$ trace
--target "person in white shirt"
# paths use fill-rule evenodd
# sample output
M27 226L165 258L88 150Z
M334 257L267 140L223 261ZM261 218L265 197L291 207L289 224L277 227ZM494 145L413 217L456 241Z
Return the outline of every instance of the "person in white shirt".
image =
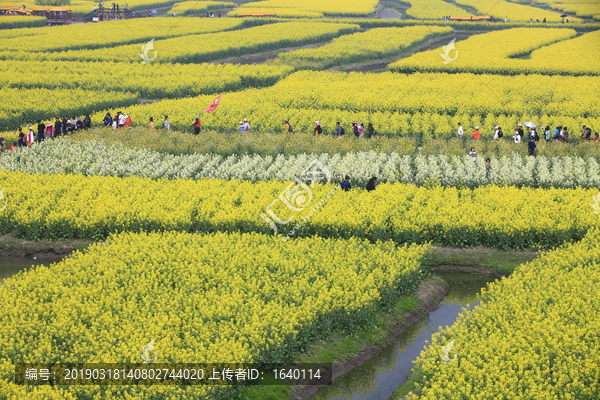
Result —
M513 137L515 143L521 143L521 136L520 136L518 131L516 131Z
M458 123L458 129L457 134L459 139L462 139L464 134L463 128L461 123Z
M119 128L124 127L126 118L125 114L119 112L118 117L118 126Z
M166 130L170 130L170 123L168 119L168 115L167 117L166 114L163 122L163 126Z
M29 148L30 147L34 144L35 140L35 135L32 127L29 127L28 134L27 132L26 139L26 144Z

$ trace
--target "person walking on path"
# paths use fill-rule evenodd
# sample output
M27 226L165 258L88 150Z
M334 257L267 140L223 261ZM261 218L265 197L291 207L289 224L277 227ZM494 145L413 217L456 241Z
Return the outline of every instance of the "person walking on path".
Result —
M148 126L149 130L154 131L155 131L155 127L154 118L152 117L150 117Z
M171 126L167 115L166 114L164 118L163 125L164 129L170 131Z
M345 191L349 191L351 188L350 177L347 175L346 175L344 180L340 183L341 188Z
M344 128L341 125L339 121L337 122L336 123L336 137L340 138L341 136L345 134Z
M103 120L104 126L107 127L111 127L112 125L113 120L110 113L107 113Z
M239 125L238 132L240 135L244 134L244 128L243 123L241 120L238 125Z
M469 153L469 157L470 155L472 159L476 164L477 158L477 153L475 149L475 147L471 147L471 149Z
M316 136L322 134L322 128L320 124L320 121L316 121L314 129L314 135Z
M377 183L377 177L371 177L366 186L366 190L368 191L372 191L376 189Z
M530 138L528 142L528 155L531 156L535 156L536 144L535 140L532 138Z
M562 140L563 142L568 143L569 138L569 134L568 129L567 127L563 127L562 134L561 133Z
M521 143L521 137L517 131L515 131L515 134L513 136L514 142L517 143Z
M518 124L516 130L517 134L520 136L519 143L523 141L524 134L524 130L523 129L522 124Z
M475 127L475 129L472 135L470 136L475 140L480 140L481 135L479 129L479 127Z
M18 147L25 147L26 145L26 141L25 134L22 130L22 127L19 127L18 136Z
M86 115L83 121L84 123L84 130L86 130L91 128L91 119L90 115Z
M539 140L539 136L538 136L536 128L531 128L529 136L530 136L530 139L532 139L537 142Z
M44 123L40 120L38 120L37 131L37 143L38 143L42 142L45 138L45 130L46 128L45 123Z
M195 121L192 125L192 126L194 129L194 135L198 135L200 132L201 124L201 120L199 115L196 115L195 117Z
M62 128L61 133L64 137L65 136L67 135L69 131L68 126L68 119L66 115L64 117L63 115L62 122L61 126Z
M284 133L292 133L292 127L289 121L287 120L285 120L284 123Z
M559 141L561 140L561 136L562 128L561 126L557 126L554 130L554 140Z
M461 123L458 123L458 126L457 135L459 139L462 139L464 134L464 131Z
M580 137L585 140L591 140L591 129L587 128L584 124L584 126L582 126L582 134Z
M53 126L51 122L49 122L45 124L45 139L52 139L53 135Z
M54 133L53 137L55 138L61 135L62 127L62 122L59 117L57 117L55 118L54 129Z
M125 126L126 116L122 112L118 112L118 127L119 129Z
M28 127L28 132L26 136L26 143L27 147L31 147L34 144L35 138L34 132L32 127Z
M251 128L250 127L249 121L246 119L244 119L243 124L243 133L245 134L249 134Z
M367 129L367 133L366 137L368 138L377 137L377 133L372 124L373 123L368 123Z

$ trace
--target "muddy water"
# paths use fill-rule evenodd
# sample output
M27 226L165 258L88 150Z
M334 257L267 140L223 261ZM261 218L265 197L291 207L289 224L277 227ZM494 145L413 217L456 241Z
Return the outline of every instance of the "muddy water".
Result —
M11 276L22 270L30 267L34 265L40 265L42 264L47 265L58 260L54 259L48 259L40 258L34 259L31 257L6 257L2 256L0 259L0 283L6 278Z
M445 327L453 324L463 308L471 309L478 304L478 292L489 282L493 282L495 278L485 274L461 272L437 272L436 274L449 283L449 292L438 308L403 332L389 348L376 357L357 367L348 373L337 378L332 385L319 390L310 400L387 400L404 380L413 365L413 360L418 356L425 345L425 341L430 341L432 334L438 331L439 327Z

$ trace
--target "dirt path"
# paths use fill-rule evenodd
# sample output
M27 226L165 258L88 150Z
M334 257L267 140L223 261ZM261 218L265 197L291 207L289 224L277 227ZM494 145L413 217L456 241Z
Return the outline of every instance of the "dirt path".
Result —
M376 12L379 18L381 18L382 12L385 16L384 10L391 10L395 11L403 17L407 9L408 9L412 6L407 3L401 3L397 1L393 0L381 0L376 8Z
M92 241L78 240L50 241L32 241L16 238L13 232L0 237L0 257L4 256L9 257L35 257L59 260L70 254L76 250L80 250L90 245Z
M331 67L328 71L336 71L349 72L353 71L360 72L379 72L387 70L388 64L404 58L409 57L416 53L438 48L447 44L451 39L463 40L473 35L483 33L483 31L454 31L446 35L433 38L414 46L408 48L400 54L392 57L364 62Z
M206 63L211 64L222 64L226 63L241 64L260 64L270 59L275 59L280 53L287 52L295 51L296 50L313 48L322 46L330 42L329 41L317 43L309 44L297 47L288 47L280 48L268 51L226 58L212 61Z

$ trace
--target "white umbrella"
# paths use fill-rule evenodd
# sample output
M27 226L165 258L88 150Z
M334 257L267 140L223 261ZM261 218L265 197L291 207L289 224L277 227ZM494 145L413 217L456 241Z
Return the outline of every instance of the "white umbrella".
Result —
M530 121L528 121L523 124L523 125L530 128L536 128L537 126L536 124Z

